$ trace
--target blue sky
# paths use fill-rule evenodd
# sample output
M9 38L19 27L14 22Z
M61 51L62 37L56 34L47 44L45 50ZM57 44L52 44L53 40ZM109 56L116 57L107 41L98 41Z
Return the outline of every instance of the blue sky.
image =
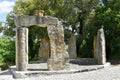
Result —
M11 8L15 5L15 1L17 0L0 0L0 21L5 22L6 18L6 15L13 9Z

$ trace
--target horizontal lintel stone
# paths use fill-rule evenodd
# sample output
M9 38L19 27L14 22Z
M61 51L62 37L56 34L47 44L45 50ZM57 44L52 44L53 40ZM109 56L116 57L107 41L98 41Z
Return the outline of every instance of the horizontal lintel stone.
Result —
M21 26L28 27L34 25L40 26L43 27L47 27L49 25L57 25L59 21L58 20L57 18L49 16L32 16L25 15L21 16L15 16L15 20L14 18L15 22L15 24L17 27Z

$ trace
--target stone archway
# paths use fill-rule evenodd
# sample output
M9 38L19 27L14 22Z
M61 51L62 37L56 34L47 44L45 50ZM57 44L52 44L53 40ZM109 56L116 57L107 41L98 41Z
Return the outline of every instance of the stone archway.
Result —
M48 69L51 70L61 70L69 67L69 56L67 52L66 53L64 46L65 48L64 37L64 31L63 27L61 23L57 18L48 16L29 16L25 15L23 16L16 16L15 19L15 25L17 26L16 29L16 67L18 71L25 71L27 70L28 60L28 27L33 26L31 25L36 25L42 27L40 26L45 27L47 27L48 34L50 39L50 53L51 55L49 59L48 60Z

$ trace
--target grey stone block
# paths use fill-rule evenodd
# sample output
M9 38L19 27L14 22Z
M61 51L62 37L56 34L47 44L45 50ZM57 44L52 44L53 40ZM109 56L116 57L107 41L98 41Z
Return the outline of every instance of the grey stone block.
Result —
M27 78L29 76L25 75L25 72L20 72L14 71L12 72L13 78L17 79L22 78Z
M58 20L59 19L48 16L44 16L43 19L43 24L54 25L58 24Z
M73 34L71 34L71 36L69 40L68 49L68 54L69 52L70 59L76 59L77 58L76 47L76 36Z
M104 32L103 28L102 28L98 30L97 39L97 49L96 47L97 51L96 49L96 55L98 62L98 64L105 64L106 62L106 54L105 43L105 39Z
M18 28L19 26L28 27L33 25L37 25L42 27L46 27L47 26L48 27L50 25L57 25L58 23L58 19L54 17L48 16L32 16L24 15L22 16L15 16L14 20L15 22L15 24Z
M16 64L17 70L22 71L26 71L27 70L28 58L28 29L23 27L17 27L16 31L17 29L16 36Z

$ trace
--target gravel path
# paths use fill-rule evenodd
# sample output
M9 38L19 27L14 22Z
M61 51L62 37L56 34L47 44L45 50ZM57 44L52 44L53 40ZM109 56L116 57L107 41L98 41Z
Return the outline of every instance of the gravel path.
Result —
M57 75L43 76L35 77L31 77L24 79L15 79L18 80L120 80L120 65L116 65L118 66L113 66L98 70L94 71L86 72L71 74L63 74ZM15 80L12 78L12 74L11 76L9 71L5 71L1 73L3 73L3 76L0 72L0 80ZM5 74L7 75L4 75Z

